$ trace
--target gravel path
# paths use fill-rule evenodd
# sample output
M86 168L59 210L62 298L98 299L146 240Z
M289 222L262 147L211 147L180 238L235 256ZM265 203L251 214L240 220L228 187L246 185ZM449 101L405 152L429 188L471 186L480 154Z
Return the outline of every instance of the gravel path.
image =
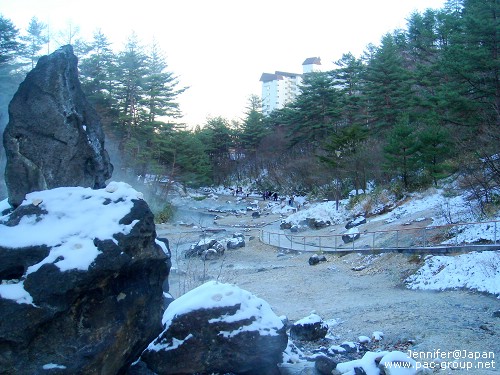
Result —
M244 233L246 237L246 247L235 250L227 250L224 257L218 260L203 262L198 259L184 259L180 253L187 245L199 241L201 230L169 225L160 225L157 230L159 236L169 237L174 260L174 267L169 278L171 293L176 297L210 279L233 283L266 300L278 315L285 315L292 321L305 317L314 311L326 320L333 322L331 345L338 345L345 341L357 341L359 336L371 336L374 331L384 331L383 348L408 348L415 351L446 351L461 350L469 352L495 352L496 370L441 370L438 374L496 374L500 372L500 318L493 316L493 312L500 310L500 300L491 295L462 290L437 292L427 291L413 291L405 288L403 280L422 264L417 257L405 254L360 255L355 253L344 255L326 254L327 261L314 266L308 264L310 253L281 253L275 248L261 243L258 238L258 229L248 229ZM249 218L230 218L219 219L219 226L227 229L226 237L233 231L256 224ZM261 220L274 221L277 217L268 217Z

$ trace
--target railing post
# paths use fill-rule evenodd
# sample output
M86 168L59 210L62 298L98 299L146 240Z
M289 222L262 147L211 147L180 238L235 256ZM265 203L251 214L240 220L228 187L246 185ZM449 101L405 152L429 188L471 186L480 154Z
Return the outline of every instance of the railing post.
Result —
M306 236L304 236L303 239L303 250L305 253L306 249Z
M278 233L278 248L281 249L281 240L280 242L281 237L281 233Z
M396 233L396 249L399 249L399 230L397 230Z
M337 251L337 235L334 235L334 251Z
M496 244L497 240L497 221L495 221L494 230L494 244Z
M372 249L375 249L375 232L373 232L372 245Z
M319 246L320 252L322 247L321 244L321 236L318 236L318 240Z

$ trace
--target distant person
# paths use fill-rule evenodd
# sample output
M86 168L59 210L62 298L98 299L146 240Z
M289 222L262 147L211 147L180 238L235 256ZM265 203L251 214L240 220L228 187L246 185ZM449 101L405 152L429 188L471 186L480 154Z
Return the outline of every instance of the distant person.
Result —
M278 193L276 192L274 192L273 197L274 201L277 201L278 199Z

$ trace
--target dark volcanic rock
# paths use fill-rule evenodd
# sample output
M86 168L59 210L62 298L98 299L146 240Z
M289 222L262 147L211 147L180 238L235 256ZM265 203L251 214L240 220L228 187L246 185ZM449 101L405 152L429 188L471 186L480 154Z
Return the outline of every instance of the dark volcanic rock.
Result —
M321 262L326 262L327 260L325 256L323 255L320 256L316 254L313 254L309 259L308 261L309 265L315 265L320 263Z
M305 341L313 341L321 339L325 337L328 331L328 325L316 314L311 314L311 315L296 322L291 326L290 331L290 338Z
M113 168L104 147L104 134L97 114L88 102L81 88L78 77L77 62L72 47L68 45L61 48L50 55L42 57L20 86L9 106L9 122L4 132L3 140L7 158L5 177L10 204L16 208L22 202L26 194L30 192L67 186L78 186L96 188L104 188L106 180L110 178Z
M280 375L277 365L282 359L282 353L287 345L287 337L285 327L282 322L272 311L266 302L235 286L213 282L209 282L189 292L170 304L165 313L163 320L166 328L160 336L150 344L141 357L147 368L158 374L229 373L255 375Z
M34 215L28 210L21 210L26 202L14 211L21 219L18 225L8 226L0 222L0 272L4 284L0 286L0 374L42 374L46 364L58 365L50 372L60 374L118 374L123 372L161 331L162 301L163 297L162 286L171 264L163 246L157 241L153 216L145 201L129 195L131 189L122 194L119 189L93 190L87 188L62 188L60 197L49 199L48 191L31 193L26 200L35 195L42 195L41 211ZM61 228L60 243L15 247L16 242L23 243L15 234L31 234L36 241L37 226L49 225L55 233ZM72 195L78 194L84 210L84 220L72 211L67 216L63 210L70 195L63 192L70 189ZM108 238L101 230L94 236L86 237L85 226L91 226L94 221L99 228L108 227L120 229L111 231ZM111 212L115 214L116 222L111 219ZM82 261L87 263L88 267L82 267ZM77 231L72 237L66 235Z

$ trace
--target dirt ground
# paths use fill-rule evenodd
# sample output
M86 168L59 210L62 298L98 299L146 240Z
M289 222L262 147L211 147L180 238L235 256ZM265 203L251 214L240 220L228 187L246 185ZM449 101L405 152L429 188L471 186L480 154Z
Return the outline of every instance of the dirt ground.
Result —
M212 230L202 233L200 228L175 225L158 225L157 234L169 238L174 265L169 278L171 295L177 297L208 280L216 280L235 284L268 302L278 316L285 315L292 321L305 317L314 311L331 325L331 345L339 345L346 341L357 342L359 336L371 336L374 331L382 331L384 335L381 348L406 348L416 351L446 351L461 350L465 352L494 352L494 361L500 362L500 318L492 316L494 312L500 310L500 300L494 296L463 290L433 292L429 291L415 291L405 288L404 279L416 270L423 263L418 257L406 254L387 253L372 255L350 253L342 255L326 253L327 261L314 266L307 264L311 253L287 252L260 242L258 225L278 220L280 216L266 215L257 220L248 215L227 215L218 219ZM220 259L204 262L197 258L184 258L182 252L189 244L196 243L202 236L229 237L236 231L244 233L246 241L245 248L226 251ZM500 363L496 363L494 370L441 370L438 374L494 374L500 372Z

